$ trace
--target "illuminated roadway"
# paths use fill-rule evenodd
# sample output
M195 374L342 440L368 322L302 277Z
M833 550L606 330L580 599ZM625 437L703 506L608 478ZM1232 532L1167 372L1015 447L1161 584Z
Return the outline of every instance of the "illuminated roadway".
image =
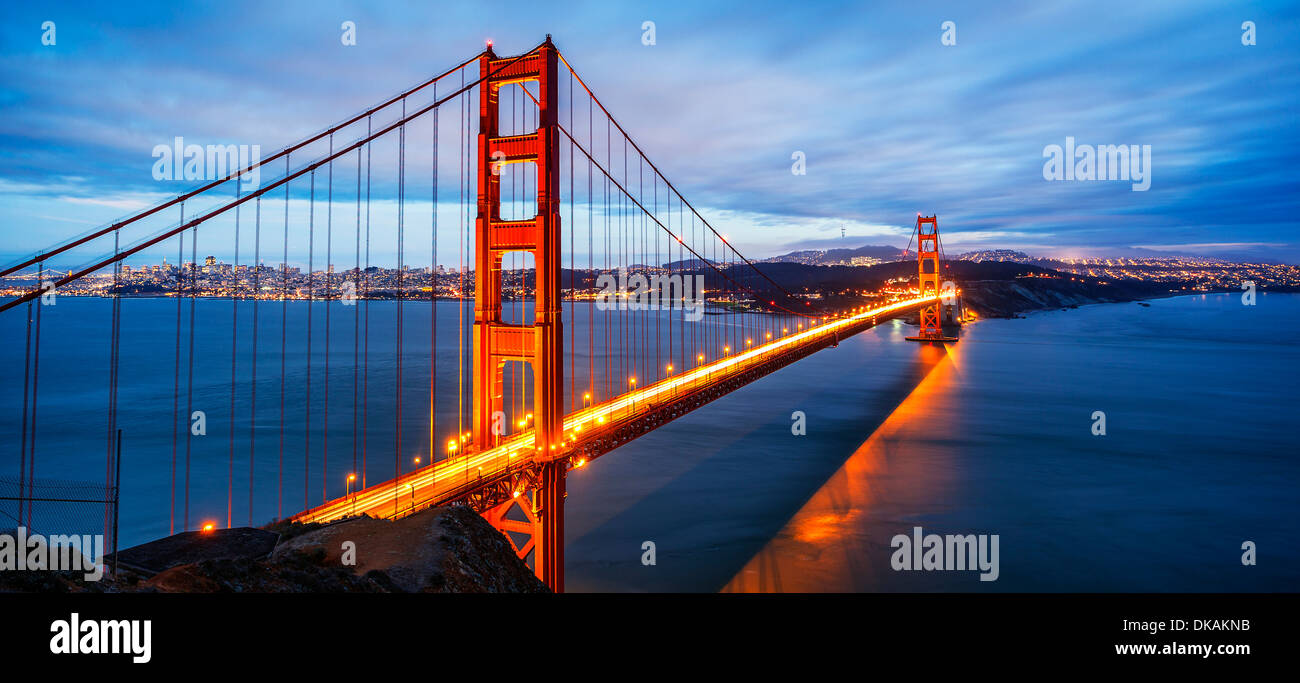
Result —
M823 343L845 330L860 331L862 323L903 314L940 298L933 296L908 299L831 320L712 362L570 414L565 417L563 450L568 453L580 448L585 441L599 437L695 391L736 376L770 361L774 353L795 350L808 345ZM530 464L534 450L533 433L530 429L508 437L496 447L453 456L383 483L366 488L299 514L291 519L302 523L330 521L352 515L366 514L389 519L417 508L446 503L464 497L467 491L508 476ZM578 459L573 465L581 467L586 460Z

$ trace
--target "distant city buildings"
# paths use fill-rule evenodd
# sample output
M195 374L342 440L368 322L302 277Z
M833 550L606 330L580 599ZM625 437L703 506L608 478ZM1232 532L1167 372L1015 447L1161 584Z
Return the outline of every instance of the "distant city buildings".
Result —
M116 275L109 269L83 277L58 289L60 294L102 296L116 291L128 296L164 296L187 295L268 299L331 299L343 296L347 281L360 298L392 299L402 292L403 298L472 298L475 273L466 266L403 266L401 270L376 266L338 270L333 263L307 274L299 266L226 264L209 255L198 269L187 260L178 268L167 263L143 265L123 264ZM1019 263L1107 282L1128 281L1167 282L1189 291L1219 291L1239 289L1242 282L1253 281L1261 289L1300 288L1300 266L1257 263L1236 263L1210 258L1180 257L1156 258L1086 258L1052 259L1032 257L1020 251L996 249L967 252L955 257L957 261ZM861 254L827 259L828 252L804 251L777 257L782 261L821 266L870 266L903 259ZM502 291L509 297L530 297L535 280L532 269L502 270ZM0 278L0 296L18 296L38 285L33 271ZM908 286L908 278L889 280L881 294L897 294ZM567 298L589 299L596 290L594 286L564 291ZM829 293L864 295L856 291L820 292L802 288L796 295L816 299ZM635 270L649 275L670 272L662 266L635 266ZM1039 271L1027 270L1021 277L1054 277ZM722 293L709 293L710 300L721 300ZM595 274L589 273L588 283L594 282Z
M1061 259L1033 257L1018 251L1008 250L982 250L964 253L958 256L958 260L1012 262L1041 267L1079 276L1085 276L1105 281L1193 282L1188 291L1212 291L1239 288L1243 281L1253 281L1261 288L1289 288L1300 287L1300 266L1282 264L1240 263L1207 257L1079 258L1065 258Z

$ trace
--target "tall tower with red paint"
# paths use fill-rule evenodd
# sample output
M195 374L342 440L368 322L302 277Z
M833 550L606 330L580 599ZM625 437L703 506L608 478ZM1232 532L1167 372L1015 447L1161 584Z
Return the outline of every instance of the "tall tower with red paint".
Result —
M920 296L938 296L944 293L942 287L941 253L937 223L937 216L924 217L918 214L914 235L917 241L919 285L918 289ZM941 320L941 303L936 301L920 310L920 330L917 336L906 338L911 341L928 342L956 342L956 338L943 335Z
M506 362L524 363L532 368L536 483L531 511L536 518L532 544L536 574L557 593L563 589L563 511L565 462L556 459L563 440L563 337L560 277L560 197L557 54L549 36L544 44L522 57L498 58L489 47L479 59L480 126L477 160L477 217L475 225L475 316L473 330L472 386L474 443L479 449L494 447L502 437L493 430L494 417L502 408L503 368ZM532 325L508 323L502 320L501 267L504 253L525 252L533 254L536 275L535 298ZM536 216L506 220L501 217L501 169L512 163L536 164ZM503 137L499 130L499 89L536 82L537 130Z

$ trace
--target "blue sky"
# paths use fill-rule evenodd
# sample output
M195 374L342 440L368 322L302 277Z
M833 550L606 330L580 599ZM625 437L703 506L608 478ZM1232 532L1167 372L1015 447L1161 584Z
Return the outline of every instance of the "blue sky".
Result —
M751 256L763 257L798 248L905 243L916 212L938 213L948 251L1001 247L1058 255L1184 253L1300 261L1300 173L1300 5L1280 2L1089 2L744 2L204 3L9 3L0 30L0 262L12 260L178 194L194 183L154 181L152 148L180 136L191 142L260 144L264 156L467 58L491 38L503 55L530 48L548 33L610 109L689 199ZM1151 145L1151 189L1137 193L1124 181L1046 181L1043 149L1069 138L1088 145ZM357 45L341 45L341 22L356 22ZM56 45L41 45L43 21L56 22ZM1242 21L1255 22L1257 45L1242 45ZM944 21L956 24L956 45L941 45ZM391 237L376 234L376 261L391 250ZM806 176L790 173L796 150L806 155ZM644 21L655 22L655 45L641 43ZM455 250L443 250L438 261L455 262Z

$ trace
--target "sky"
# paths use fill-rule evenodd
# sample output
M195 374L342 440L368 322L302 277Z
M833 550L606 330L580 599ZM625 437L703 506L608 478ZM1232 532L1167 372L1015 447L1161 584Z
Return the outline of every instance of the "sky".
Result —
M937 214L948 252L1004 247L1055 256L1201 255L1300 262L1300 132L1300 4L1279 2L832 2L317 2L130 3L7 3L0 27L0 263L7 263L178 195L197 183L153 178L154 146L173 142L260 145L263 157L467 59L492 39L499 54L522 53L548 34L608 108L694 206L749 257L761 258L797 249L907 243L916 213ZM1146 192L1128 180L1048 180L1044 173L1052 145L1065 147L1069 137L1075 146L1132 145L1150 151ZM445 151L440 159L438 262L456 263L456 164ZM378 225L395 221L395 184L377 181L372 209ZM427 227L433 216L430 191L408 193L407 220ZM355 198L355 158L338 172L340 202ZM374 262L392 258L396 242L391 230L375 231ZM340 249L352 249L352 216L340 209ZM293 219L307 210L305 189L294 186ZM439 124L445 136L455 135L456 113L444 112ZM342 22L354 22L356 45L343 45ZM407 236L417 245L433 234L424 226ZM1254 22L1254 45L1243 45L1246 21ZM53 45L44 44L46 21L55 22ZM411 186L428 187L428 176L414 173ZM395 147L376 152L390 168ZM303 247L295 242L289 260L302 261ZM653 22L654 40L647 45L646 22ZM793 173L798 156L806 173Z

